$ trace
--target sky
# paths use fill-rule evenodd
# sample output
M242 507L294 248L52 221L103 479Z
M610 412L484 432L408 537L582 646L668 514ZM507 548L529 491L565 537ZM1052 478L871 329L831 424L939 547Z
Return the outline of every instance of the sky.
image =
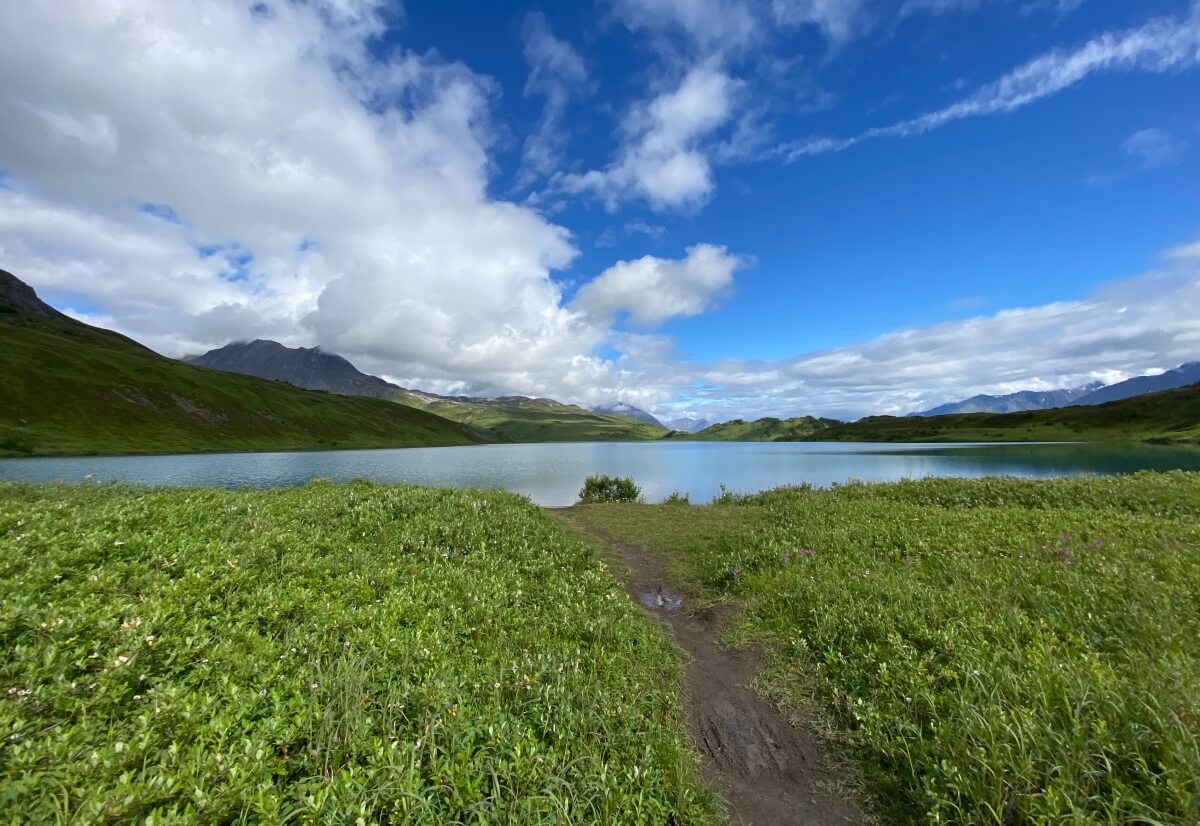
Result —
M902 414L973 395L1114 381L1200 359L1200 0L578 0L542 3L354 0L29 0L0 6L0 263L72 317L120 331L171 357L260 337L340 353L367 372L434 393L539 395L587 405L625 401L667 418Z

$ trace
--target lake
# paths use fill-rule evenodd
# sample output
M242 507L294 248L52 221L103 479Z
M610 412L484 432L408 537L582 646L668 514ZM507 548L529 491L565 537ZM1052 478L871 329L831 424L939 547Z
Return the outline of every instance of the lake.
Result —
M123 480L140 484L177 486L268 487L296 485L320 477L341 481L354 479L485 488L500 487L530 496L538 504L553 506L573 504L587 474L633 476L649 501L658 501L675 491L688 494L694 503L708 502L724 488L736 492L753 492L788 484L808 483L822 487L851 480L886 481L933 475L971 477L990 475L1043 476L1126 473L1138 470L1200 469L1200 449L1174 446L1083 444L926 445L904 444L695 442L507 444L503 445L315 452L292 452L0 459L0 481L46 481Z

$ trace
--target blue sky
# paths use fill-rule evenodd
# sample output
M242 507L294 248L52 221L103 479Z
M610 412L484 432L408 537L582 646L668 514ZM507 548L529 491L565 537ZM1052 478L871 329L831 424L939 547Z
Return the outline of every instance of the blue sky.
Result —
M0 12L0 23L30 45L0 58L0 113L11 126L0 139L0 261L62 308L177 355L256 336L337 350L367 370L432 391L543 394L591 405L619 398L661 413L705 416L898 413L973 394L1107 381L1200 358L1200 6L1190 0L622 0L543 4L350 0L194 3L184 10L125 0L100 11L79 0L78 15L55 13L48 4L15 4ZM45 61L67 51L82 57L68 68Z

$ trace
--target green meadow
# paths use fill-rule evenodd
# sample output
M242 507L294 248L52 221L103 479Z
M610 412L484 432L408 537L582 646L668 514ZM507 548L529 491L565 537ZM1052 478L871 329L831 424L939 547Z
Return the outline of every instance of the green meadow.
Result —
M5 822L195 822L412 823L709 822L714 802L699 782L676 691L681 666L677 652L628 599L606 564L526 500L506 493L315 483L301 488L268 492L88 486L0 485L0 633L7 654L0 666L0 818Z
M673 576L708 601L733 601L741 610L726 635L730 645L760 647L769 663L759 685L787 709L816 716L887 823L1197 823L1200 813L1200 475L1143 473L1131 476L1052 481L935 479L884 485L849 485L828 490L788 489L701 506L604 504L576 508L584 523L670 555Z
M318 482L286 490L150 489L116 485L0 485L0 631L8 655L0 667L0 820L30 822L707 823L721 821L717 803L700 779L682 713L680 654L633 605L595 546L528 501L507 493ZM884 823L1195 823L1200 811L1200 475L1178 472L1064 480L947 479L723 496L711 505L578 505L574 518L667 556L670 576L690 590L694 606L728 601L738 607L724 643L759 648L767 664L756 685L790 713L815 720L868 807Z

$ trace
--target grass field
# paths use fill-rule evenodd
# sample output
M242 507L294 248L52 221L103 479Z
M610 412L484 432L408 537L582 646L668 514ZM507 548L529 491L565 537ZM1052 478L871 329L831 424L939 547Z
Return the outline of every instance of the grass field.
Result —
M0 456L352 448L470 444L488 440L472 429L419 410L379 400L301 390L282 383L201 368L164 358L117 334L84 325L46 308L42 312L6 307L0 293Z
M974 413L927 417L869 417L853 423L835 425L816 432L788 438L818 441L911 442L1068 441L1137 441L1200 442L1200 384L1141 396L1105 404L999 414Z
M674 574L705 600L730 600L743 607L728 639L761 647L770 665L761 684L786 707L822 714L889 823L1197 823L1200 814L1200 475L1176 473L1052 481L934 479L886 485L852 485L826 490L788 489L707 506L592 505L579 507L580 518L615 535L671 555Z
M513 823L704 823L713 819L713 800L699 782L677 695L679 654L631 604L605 564L523 498L501 493L315 483L301 488L273 491L0 485L0 633L6 654L0 665L0 818L5 822L98 822Z

